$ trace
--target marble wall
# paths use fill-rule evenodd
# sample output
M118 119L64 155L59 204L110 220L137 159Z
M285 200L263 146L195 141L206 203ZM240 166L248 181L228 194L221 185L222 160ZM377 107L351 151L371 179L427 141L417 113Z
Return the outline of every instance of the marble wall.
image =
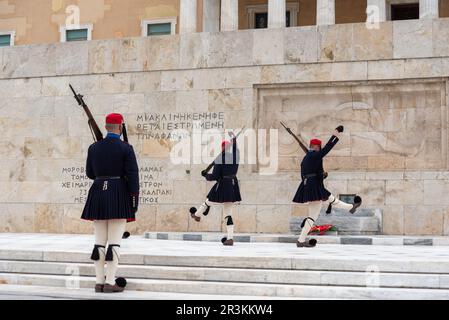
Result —
M361 193L367 206L383 209L383 233L388 234L422 234L449 235L449 182L447 114L449 63L449 18L425 21L402 21L382 23L378 30L368 30L363 23L319 27L315 26L274 30L254 30L209 34L205 33L156 37L0 48L0 122L3 132L0 142L0 232L38 232L83 233L92 231L91 223L79 219L90 181L83 175L86 151L92 140L83 111L78 107L68 88L69 82L83 94L100 126L104 126L104 115L110 112L122 112L127 119L130 141L135 147L141 169L142 197L138 221L127 226L131 232L155 231L218 231L223 229L221 208L217 207L201 224L194 223L187 214L189 206L201 203L210 185L199 175L205 164L175 165L170 162L169 154L175 143L166 137L176 125L192 129L193 119L200 119L205 126L217 128L279 128L278 120L286 120L306 138L315 135L325 138L337 124L344 124L347 129L340 144L326 161L326 167L331 173L326 185L335 193ZM279 172L274 175L260 175L256 165L243 165L239 173L243 201L236 209L236 232L289 232L289 217L306 215L306 207L290 203L298 185L300 152L286 133L279 130L280 154Z

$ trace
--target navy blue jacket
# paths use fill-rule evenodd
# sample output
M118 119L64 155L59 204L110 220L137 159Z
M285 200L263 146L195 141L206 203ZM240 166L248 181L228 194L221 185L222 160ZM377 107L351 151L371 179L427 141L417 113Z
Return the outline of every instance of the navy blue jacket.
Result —
M228 202L237 202L241 201L241 197L239 187L238 180L236 176L239 168L239 153L236 142L234 142L232 152L227 151L219 155L214 162L213 170L211 174L206 174L205 177L207 181L217 181L210 191L207 197L209 201L221 203Z
M133 148L130 144L124 142L118 138L107 136L106 138L93 144L89 147L86 165L86 174L91 179L95 179L96 177L115 176L124 177L127 182L128 192L131 194L135 194L139 193L139 172L135 154Z
M301 163L301 174L304 178L304 176L310 174L320 174L324 172L323 165L323 158L329 153L339 140L336 136L332 136L325 146L319 151L309 151L304 157Z

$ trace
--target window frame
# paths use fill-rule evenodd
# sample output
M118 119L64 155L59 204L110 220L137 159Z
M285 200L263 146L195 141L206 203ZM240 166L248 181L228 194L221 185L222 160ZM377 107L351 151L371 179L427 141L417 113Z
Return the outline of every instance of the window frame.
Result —
M410 4L414 4L418 3L418 7L419 5L419 0L386 0L386 20L388 21L392 21L391 19L392 11L391 9L392 5ZM420 11L418 14L420 15Z
M66 26L60 26L60 42L73 42L71 41L67 41L67 31L87 29L87 39L84 41L91 41L92 39L93 24L84 24L76 27Z
M250 5L246 6L246 12L248 20L248 29L255 29L255 17L256 13L268 13L268 4L258 4L254 5ZM286 2L286 12L290 12L290 27L297 27L299 22L297 17L299 12L299 4L291 2Z
M170 23L171 27L171 31L170 35L172 35L176 34L176 30L177 18L175 17L169 17L171 18L155 19L150 19L142 20L141 23L141 36L144 37L149 37L148 33L148 25L157 24L163 24Z
M0 36L2 36L9 35L10 37L10 45L8 46L14 46L15 40L15 34L16 34L15 30L10 30L12 31L0 31Z

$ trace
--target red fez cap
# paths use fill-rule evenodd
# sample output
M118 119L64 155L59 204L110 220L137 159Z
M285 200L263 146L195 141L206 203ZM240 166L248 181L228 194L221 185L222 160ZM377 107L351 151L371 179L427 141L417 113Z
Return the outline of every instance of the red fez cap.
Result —
M225 140L223 141L222 141L221 145L222 149L225 149L228 144L229 146L230 142Z
M120 114L116 113L112 113L106 116L106 124L122 124L123 122L123 116Z
M310 145L317 145L321 146L322 145L322 141L318 139L311 139L310 141Z

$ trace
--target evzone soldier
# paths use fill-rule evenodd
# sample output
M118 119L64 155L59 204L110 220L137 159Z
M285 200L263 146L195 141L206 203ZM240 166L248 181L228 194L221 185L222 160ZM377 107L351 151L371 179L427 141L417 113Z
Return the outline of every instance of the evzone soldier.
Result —
M120 139L123 129L123 115L113 113L106 116L106 123L107 137L89 146L86 164L86 173L89 178L94 180L89 192L87 200L81 218L87 220L93 221L95 233L95 243L91 257L95 265L96 279L95 292L103 292L107 293L122 292L126 284L126 280L116 281L116 273L119 261L121 240L127 222L135 221L135 215L138 209L139 183L139 176L138 167L133 147ZM105 261L107 267L105 271Z
M212 173L208 173L209 170L203 170L201 174L208 181L216 181L215 185L210 190L204 203L200 205L198 210L194 207L190 208L190 215L195 221L200 222L201 216L205 216L209 213L210 207L213 203L222 203L226 222L227 236L221 239L224 246L233 246L234 223L232 217L232 213L235 202L240 202L241 198L237 176L236 177L239 166L239 153L237 148L236 137L232 135L232 142L227 141L223 141L221 145L222 151L220 155L215 160L213 164L213 169Z
M342 125L335 129L334 134L323 148L321 147L322 143L319 139L313 139L310 141L309 150L304 157L301 163L301 176L302 180L300 185L293 200L296 203L307 203L309 213L308 217L304 219L301 225L302 230L297 243L297 247L315 247L317 242L314 238L306 242L308 234L319 215L324 201L329 207L326 213L330 213L331 206L347 210L353 214L363 201L359 195L354 198L354 204L348 204L338 199L327 190L324 186L324 179L326 174L323 169L323 158L329 153L339 140L339 135L344 129Z

